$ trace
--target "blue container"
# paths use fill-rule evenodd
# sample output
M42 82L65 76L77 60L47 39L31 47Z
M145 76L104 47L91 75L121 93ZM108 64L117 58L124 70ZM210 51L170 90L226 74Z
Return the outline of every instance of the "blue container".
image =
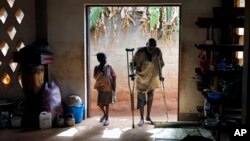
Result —
M221 93L217 92L209 92L208 95L208 99L211 100L217 101L221 99Z
M85 109L83 104L79 105L81 106L67 106L66 109L67 113L69 113L73 114L75 119L75 123L79 123L83 120L85 116L84 115L85 111L84 113L85 110L83 109Z

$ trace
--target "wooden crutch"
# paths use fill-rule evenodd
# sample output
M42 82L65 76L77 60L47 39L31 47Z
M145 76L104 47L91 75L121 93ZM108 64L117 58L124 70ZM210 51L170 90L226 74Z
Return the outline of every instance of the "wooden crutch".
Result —
M132 128L136 127L134 125L134 89L135 85L134 81L135 77L134 70L134 65L133 60L130 64L129 59L129 52L131 52L131 57L132 55L131 59L133 56L133 54L134 48L129 49L127 48L126 47L127 57L127 65L128 79L128 83L130 94L131 105L132 119ZM130 78L132 82L133 80L133 84L131 89Z

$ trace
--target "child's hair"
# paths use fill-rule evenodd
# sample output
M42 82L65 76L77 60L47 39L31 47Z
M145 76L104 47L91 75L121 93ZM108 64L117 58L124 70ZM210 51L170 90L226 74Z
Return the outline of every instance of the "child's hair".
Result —
M106 59L106 55L103 53L98 53L99 54L96 54L98 62L99 61L103 59Z

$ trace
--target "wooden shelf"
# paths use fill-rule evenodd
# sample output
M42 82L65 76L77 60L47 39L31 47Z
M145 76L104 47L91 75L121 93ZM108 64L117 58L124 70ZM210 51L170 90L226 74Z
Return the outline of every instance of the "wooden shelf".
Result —
M223 119L230 119L241 120L241 114L225 114L224 116L223 114Z
M216 73L214 74L221 75L228 75L229 76L235 74L242 74L242 70L224 70L226 71L222 70L218 70L214 71Z
M213 10L213 16L215 19L216 23L218 23L218 25L223 26L221 27L229 25L233 27L244 27L244 22L245 8L241 7L229 7L231 8L225 7L214 7Z
M241 103L242 95L241 97L242 85L242 79L243 67L237 65L235 59L236 55L236 51L243 51L245 45L233 44L229 44L236 41L232 37L240 37L235 34L230 35L238 28L244 28L244 24L245 8L239 7L233 7L233 0L230 0L231 3L225 2L229 6L217 7L213 7L212 17L199 17L194 23L200 28L206 28L207 41L208 40L214 41L214 33L214 29L217 28L221 31L221 39L220 43L226 43L224 44L218 44L217 41L212 44L194 44L195 47L200 50L203 50L202 55L202 59L200 63L200 67L208 69L208 70L203 70L203 73L202 73L204 84L197 84L198 91L199 90L198 86L207 86L209 90L209 87L215 86L213 90L218 92L222 94L222 99L223 100L219 101L223 109L220 111L222 115L220 115L223 120L231 122L232 121L240 123L241 119ZM225 66L221 67L220 63L225 57ZM207 92L202 91L202 95L207 98ZM209 70L208 65L214 66L213 70ZM202 107L197 107L197 111L201 111ZM206 61L206 64L204 65L203 61ZM213 82L215 83L207 83L208 82ZM213 102L209 103L213 105ZM211 33L211 38L209 37ZM215 110L211 112L216 112Z
M241 75L242 74L242 70L224 70L226 71L222 70L213 70L215 71L209 70L211 71L207 71L208 73L205 72L206 75L209 76L226 76L229 77L227 76Z
M244 8L235 8L237 7L232 8L228 8L214 7L213 10L213 17L211 18L205 18L199 17L196 22L195 22L198 27L203 28L211 28L209 27L218 28L222 28L226 27L227 28L228 26L236 28L237 27L244 27Z
M243 45L233 44L222 44L218 45L220 44L216 45L217 44L213 45L199 44L195 44L195 46L199 49L205 50L208 51L212 50L215 51L243 51Z
M236 28L237 27L242 27L243 29L244 25L244 19L242 18L237 19L228 21L229 20L221 20L214 18L197 18L199 19L195 22L198 27L203 28L211 28L209 27L218 28L222 28L227 26L231 26Z
M242 112L242 109L238 108L224 108L223 111L232 112Z

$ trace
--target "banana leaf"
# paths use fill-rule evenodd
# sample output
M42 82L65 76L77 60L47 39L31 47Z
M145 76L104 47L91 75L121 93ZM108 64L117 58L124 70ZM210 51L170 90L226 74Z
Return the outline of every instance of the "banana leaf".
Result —
M90 27L91 29L94 25L95 26L96 23L100 20L101 14L104 10L104 7L94 7L93 10L92 8L89 16L90 22Z
M171 7L167 7L167 21L169 21L172 15L172 8Z
M160 12L160 8L158 7L149 7L150 15L150 30L154 30L155 28L159 24Z

